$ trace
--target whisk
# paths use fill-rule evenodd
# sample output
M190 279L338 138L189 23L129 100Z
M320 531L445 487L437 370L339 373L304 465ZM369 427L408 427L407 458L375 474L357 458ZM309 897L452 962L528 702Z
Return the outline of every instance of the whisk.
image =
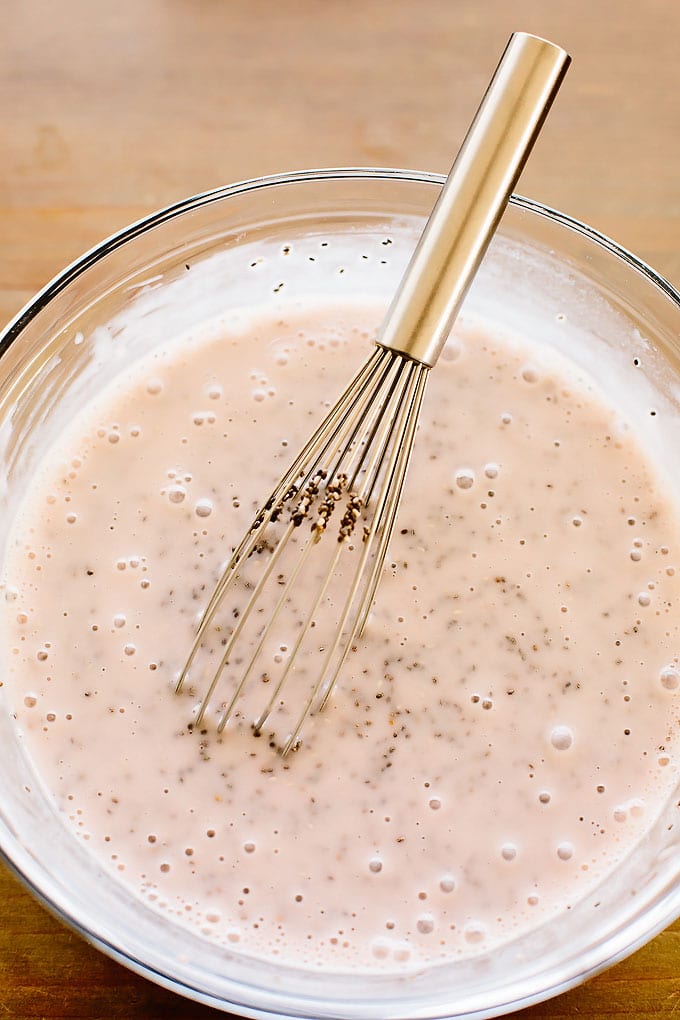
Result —
M193 674L197 655L211 631L220 635L218 660L192 723L199 729L217 693L230 680L227 695L216 704L219 733L235 715L244 718L244 695L250 686L264 702L250 725L257 736L267 728L270 743L284 755L299 745L304 722L327 703L345 659L366 625L377 589L397 515L429 372L436 362L570 62L561 48L529 34L512 35L389 309L372 354L275 487L233 553L202 616L193 645L175 688L179 693ZM298 690L292 701L282 696L296 677Z

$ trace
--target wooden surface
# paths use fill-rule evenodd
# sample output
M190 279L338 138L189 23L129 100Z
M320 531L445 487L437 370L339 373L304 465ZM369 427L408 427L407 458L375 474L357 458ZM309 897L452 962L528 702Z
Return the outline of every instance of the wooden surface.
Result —
M7 321L53 274L95 242L139 216L193 193L249 176L295 168L335 165L393 165L445 171L509 33L518 28L550 37L573 52L574 66L522 181L521 192L589 222L641 256L680 286L680 15L679 0L562 0L277 0L2 0L0 31L0 320ZM200 1018L214 1015L130 974L80 941L42 910L10 875L0 868L0 1018ZM521 1014L529 1020L565 1017L680 1017L680 924L676 924L640 952L583 987Z

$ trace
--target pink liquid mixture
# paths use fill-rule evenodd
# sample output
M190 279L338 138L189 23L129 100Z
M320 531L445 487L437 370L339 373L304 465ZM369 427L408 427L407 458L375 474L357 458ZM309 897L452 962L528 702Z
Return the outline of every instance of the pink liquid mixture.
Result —
M350 655L328 708L306 727L302 750L283 760L238 724L218 737L210 714L203 735L189 729L196 700L173 695L174 682L191 646L195 625L225 558L301 442L369 351L381 311L359 304L333 308L292 306L284 317L243 316L220 323L160 349L110 384L103 398L84 408L45 460L15 523L3 572L5 671L21 737L73 833L125 883L167 917L246 953L330 969L398 969L491 948L569 908L609 874L657 818L677 782L680 697L680 512L633 430L585 376L561 357L474 325L459 329L432 375L400 517L374 610L358 650Z

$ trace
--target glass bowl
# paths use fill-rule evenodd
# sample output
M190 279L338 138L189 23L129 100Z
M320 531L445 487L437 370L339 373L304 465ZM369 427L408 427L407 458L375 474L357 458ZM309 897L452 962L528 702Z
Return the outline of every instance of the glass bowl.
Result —
M337 268L330 296L341 299L348 290L387 303L444 179L440 176L400 170L340 169L290 174L249 181L190 198L138 222L97 246L54 279L10 324L0 338L0 445L3 462L2 513L10 521L52 436L105 382L172 332L190 327L200 305L202 317L248 301L276 307L280 261L292 244L331 235ZM571 910L490 952L398 974L321 973L229 951L176 924L137 898L66 828L16 734L7 687L0 686L0 846L5 860L30 890L61 919L110 956L148 978L197 1001L250 1017L379 1018L491 1017L514 1010L568 989L628 954L680 915L680 836L677 790L644 838L610 876ZM613 392L643 350L643 370L650 387L678 413L680 401L680 295L651 269L590 228L541 205L514 196L466 306L567 351L575 334L588 337L586 368L595 372L604 354L617 368L600 381ZM288 301L314 287L313 273L299 273L286 296ZM247 273L252 257L269 254L267 272ZM357 258L357 243L372 254L369 267Z

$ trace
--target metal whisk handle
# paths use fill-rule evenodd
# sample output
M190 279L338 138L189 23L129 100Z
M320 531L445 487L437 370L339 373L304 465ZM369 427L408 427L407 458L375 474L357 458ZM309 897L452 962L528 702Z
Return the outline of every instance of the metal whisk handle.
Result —
M510 39L390 307L377 342L381 346L395 350L430 367L436 363L475 273L481 262L572 58L563 49L538 37L516 32Z

